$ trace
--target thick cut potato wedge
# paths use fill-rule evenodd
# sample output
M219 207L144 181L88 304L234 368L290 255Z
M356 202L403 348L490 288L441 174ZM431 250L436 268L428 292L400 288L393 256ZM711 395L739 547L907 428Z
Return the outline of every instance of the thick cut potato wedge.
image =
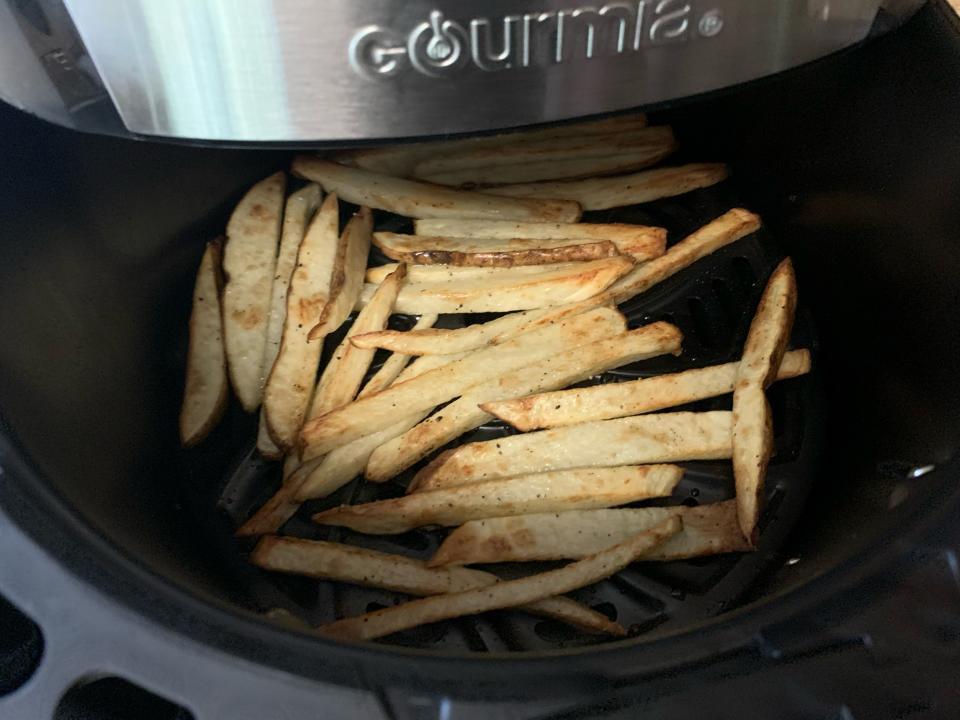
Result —
M335 449L325 456L303 463L293 480L296 486L296 499L300 501L327 496L363 472L372 451L405 432L423 419L431 410L426 409L407 416L385 429L366 435ZM417 360L398 375L397 383L407 380L460 358L463 354L451 356L434 356Z
M357 301L361 291L371 243L372 214L369 208L362 206L346 225L339 245L331 282L330 299L323 307L317 324L310 330L309 339L314 340L320 339L339 328L351 313Z
M562 349L584 345L610 335L625 332L625 320L619 312L604 307L578 314L496 345L478 350L463 358L404 382L399 382L380 392L358 400L343 408L315 418L306 424L301 434L304 461L324 454L359 437L376 432L396 423L398 411L409 414L428 409L461 395L469 388L513 369L538 362Z
M271 437L278 446L288 450L294 446L308 408L323 346L322 341L309 341L308 335L329 299L336 260L339 250L338 225L338 198L332 193L325 200L307 230L299 249L296 266L291 276L286 302L287 306L280 349L267 382L264 397L264 414Z
M500 247L510 251L533 247L546 248L568 244L593 243L607 241L614 243L621 254L631 255L638 262L644 262L664 254L667 234L665 228L614 223L603 224L585 223L559 223L449 219L421 219L415 221L415 236L431 236L445 239L452 249L461 249L468 244L463 239L468 238L476 242L478 248L489 251L494 241L503 243Z
M268 323L264 366L268 379L278 355L285 322L288 289L302 241L307 227L322 200L322 190L315 184L310 184L286 198L280 242L271 294L271 303ZM271 438L265 416L265 408L261 407L257 444L258 450L262 456L277 460L283 456L283 451Z
M554 355L532 366L517 369L476 386L423 422L379 447L371 456L366 471L367 480L384 482L454 439L492 419L481 406L489 400L516 397L550 388L564 387L610 369L661 354L679 352L682 335L676 327L661 322Z
M477 519L579 509L608 508L650 498L669 496L682 476L684 471L676 465L645 465L608 468L586 468L533 474L491 480L358 505L343 505L314 515L312 519L317 523L345 527L368 534L397 534L428 525L454 526Z
M417 284L442 282L457 283L466 281L485 280L505 278L523 278L548 272L573 270L577 264L572 262L564 262L539 265L527 265L506 267L484 266L465 266L445 264L427 265L411 264L407 266L407 282ZM389 263L367 269L366 283L378 284L397 267L399 263Z
M286 178L283 172L278 172L254 185L235 208L227 225L227 240L223 254L223 267L226 277L222 300L224 341L231 384L245 411L252 412L259 406L262 398L266 372L264 365L266 353L267 327L271 301L271 292L282 219Z
M607 467L636 464L725 459L731 458L731 413L726 410L698 413L683 412L646 415L595 422L467 444L442 454L417 474L411 486L412 491L421 492L502 477L580 467Z
M339 163L390 175L409 176L418 162L430 157L479 148L495 148L525 142L536 142L550 138L565 138L596 134L627 133L646 127L646 117L642 114L633 114L601 120L559 125L533 130L524 130L483 137L421 143L410 143L347 151L335 154L334 159Z
M334 368L329 376L326 369L317 390L317 396L321 398L318 410L327 411L345 405L354 399L373 359L375 350L361 348L352 344L350 340L352 335L380 331L385 327L395 303L406 274L406 266L402 264L379 285L371 300L357 316L345 337L335 351L328 367Z
M359 347L380 348L411 355L444 355L469 351L504 342L526 332L551 324L598 306L589 299L580 303L550 307L508 314L487 322L454 329L426 329L406 331L385 330L381 332L355 336L351 341Z
M594 554L635 534L647 530L672 517L679 517L684 525L682 531L637 559L647 561L664 561L684 559L751 549L739 530L735 500L689 508L681 506L607 510L583 510L471 521L451 532L429 562L429 566L453 566L465 564L579 559Z
M573 303L588 299L600 294L633 268L634 261L624 255L609 258L574 264L564 269L519 276L509 274L462 281L410 284L404 286L397 300L396 312L405 314L509 312ZM357 308L364 307L377 287L367 284L361 293Z
M394 352L390 356L364 386L357 397L364 397L380 391L391 385L405 368L413 355ZM411 330L416 331L430 328L438 321L438 314L422 314ZM351 336L351 342L358 347L364 347L364 345L358 345L355 341L359 335ZM378 333L365 333L366 336L374 335Z
M509 607L516 607L575 590L602 580L618 572L652 549L681 531L681 521L677 518L670 519L605 550L556 570L457 593L433 596L359 616L338 621L318 629L327 637L349 640L368 640L432 622Z
M635 172L651 166L670 155L675 149L671 146L662 144L643 148L626 149L618 154L575 159L528 162L520 164L498 165L440 172L422 175L418 179L446 186L465 189L478 189L482 191L486 188L521 183L589 178Z
M472 267L511 268L518 266L547 265L568 262L578 262L613 257L620 253L613 242L605 240L582 242L519 239L503 240L468 239L411 235L388 232L374 233L374 242L389 258L420 265L456 265Z
M418 162L413 172L414 177L425 179L434 174L473 169L483 169L549 161L563 161L594 158L628 153L640 150L651 152L668 152L675 147L675 139L670 126L649 126L627 133L622 132L581 136L577 138L530 140L520 143L506 144L493 147L476 147L459 151L433 155Z
M403 179L337 164L311 156L299 156L293 161L292 170L295 174L318 183L328 192L336 192L342 199L358 204L392 212L410 217L461 217L576 222L582 214L579 205L571 201L496 197L480 193L454 190L443 186Z
M732 362L723 364L624 382L536 394L524 397L483 403L482 410L524 432L541 429L566 426L586 422L630 416L673 407L733 392L740 362ZM809 350L795 350L784 354L776 379L781 380L800 376L809 372L811 365Z
M654 200L683 194L699 188L707 187L719 183L728 176L728 168L722 164L692 164L682 166L648 170L627 175L575 180L508 185L489 188L484 191L490 194L517 198L562 200L576 202L584 210L600 210L649 202Z
M733 463L737 492L739 521L745 537L752 542L756 541L757 523L760 515L765 474L773 449L773 435L771 413L764 391L773 380L781 363L793 324L797 297L796 281L791 261L787 258L771 274L751 324L738 370L733 397Z
M222 416L228 397L228 382L223 341L220 296L221 282L220 271L221 241L214 241L207 244L196 276L189 330L189 347L187 356L185 388L179 423L181 443L186 447L195 445L205 438Z
M665 254L638 267L622 278L610 288L608 293L617 304L622 303L691 265L701 258L754 232L760 227L760 217L746 210L735 208L709 223L667 250Z
M400 592L416 596L432 596L489 586L499 582L499 578L491 573L465 568L436 569L427 567L423 561L342 544L285 537L269 536L261 539L249 558L252 563L264 569ZM553 597L521 607L524 611L558 620L588 631L623 636L627 633L625 629L602 614L566 597Z

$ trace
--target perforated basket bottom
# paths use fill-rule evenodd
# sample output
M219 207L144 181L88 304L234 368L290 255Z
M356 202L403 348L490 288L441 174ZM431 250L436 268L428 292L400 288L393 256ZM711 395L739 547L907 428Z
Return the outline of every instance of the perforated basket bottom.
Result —
M775 433L775 454L768 476L760 545L756 552L665 563L638 563L608 580L570 594L574 598L621 622L635 637L655 630L676 630L732 608L762 572L779 563L778 549L801 513L814 470L815 376L776 383L770 391ZM190 506L207 528L225 567L235 574L243 601L261 612L280 607L312 626L402 602L407 598L397 593L265 572L244 563L250 543L234 541L229 533L270 496L280 483L278 465L259 460L253 447L256 420L233 412L223 428L205 444L214 448L190 452L185 485ZM683 356L650 359L594 378L586 384L671 372L737 359L765 279L783 255L773 238L763 230L719 251L622 306L632 328L662 319L676 324L684 333ZM383 642L442 651L536 651L584 646L606 641L555 622L512 611L500 611L419 628L389 637ZM346 502L355 503L401 495L419 465L382 486L355 480L330 497L306 503L281 531L286 535L342 542L422 558L429 558L447 533L442 529L420 529L397 536L367 536L347 530L314 525L308 517L319 510ZM667 227L671 244L738 204L729 183L647 205L586 214L584 221L648 224ZM734 491L730 462L691 462L672 497L636 505L696 505L732 498ZM792 346L812 348L816 364L815 335L802 305L796 321ZM514 431L500 423L491 423L467 435L454 444L508 435ZM729 395L679 408L699 411L731 408ZM504 577L538 571L553 564L490 567ZM377 228L410 231L405 220L381 215ZM211 496L218 495L217 506L230 522L210 522ZM489 319L475 316L467 318L443 317L446 326ZM329 353L346 331L343 327L324 349ZM397 316L391 325L408 328L412 319ZM374 369L384 359L378 354Z

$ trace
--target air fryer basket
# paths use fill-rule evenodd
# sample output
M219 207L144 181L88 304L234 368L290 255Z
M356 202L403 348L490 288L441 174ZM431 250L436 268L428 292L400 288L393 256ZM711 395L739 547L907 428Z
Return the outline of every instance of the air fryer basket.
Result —
M802 302L794 346L813 346L816 374L776 388L778 443L762 550L758 554L639 568L580 596L635 627L637 638L580 649L581 639L511 613L454 623L448 632L427 628L400 639L423 648L337 645L264 620L259 611L279 605L319 622L329 610L354 613L390 597L264 574L240 561L229 515L242 516L257 499L235 468L261 472L244 458L254 424L234 407L203 449L185 456L176 445L176 424L192 275L204 240L221 231L231 205L251 182L289 160L286 154L140 144L71 134L5 108L0 111L5 162L0 200L0 465L5 472L0 493L10 547L40 546L100 591L104 610L90 626L136 627L128 642L156 643L155 657L109 667L193 705L181 673L149 669L176 658L177 642L197 653L197 668L209 667L205 652L235 666L216 678L272 677L277 669L339 686L499 698L618 692L645 678L703 673L704 662L747 658L754 669L800 647L831 647L835 637L822 623L798 620L880 571L894 579L908 550L946 541L928 539L958 507L956 448L960 430L960 381L955 370L960 328L953 314L960 300L960 200L960 129L948 109L960 99L960 46L946 9L936 2L891 37L771 81L661 111L656 118L674 124L687 158L730 161L735 176L723 186L606 218L664 221L673 240L736 203L761 213L767 227L757 238L735 244L629 307L632 323L672 317L686 333L684 362L703 364L735 357L763 279L781 253L795 259ZM58 647L77 654L76 643L51 643L55 624L70 614L31 597L10 580L9 567L28 572L22 558L0 569L0 590L40 622L48 641L38 678ZM717 464L692 467L678 499L708 501L730 495L729 476ZM422 534L413 533L405 548L424 551ZM72 637L84 637L83 619L68 623ZM859 601L878 604L882 588L875 587ZM37 558L36 578L57 575ZM287 528L316 535L315 527L298 523ZM956 619L938 625L958 637ZM837 618L863 609L850 602ZM235 689L238 700L260 684Z

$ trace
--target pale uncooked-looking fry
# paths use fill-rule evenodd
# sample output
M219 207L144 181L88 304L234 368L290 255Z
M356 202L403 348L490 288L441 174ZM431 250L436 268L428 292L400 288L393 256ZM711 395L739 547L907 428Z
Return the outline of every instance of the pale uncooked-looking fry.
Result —
M313 521L322 524L340 526L368 534L399 534L415 528L430 525L454 526L476 519L579 509L609 508L641 500L669 496L683 475L683 469L674 465L643 465L606 468L585 468L541 473L496 479L357 505L342 505L314 515Z
M494 241L526 241L526 245L537 247L550 247L556 245L608 241L614 243L621 254L631 255L640 263L662 255L665 250L667 234L665 228L617 223L559 223L452 219L418 219L414 223L415 235L441 237L461 248L466 245L464 238L475 240L488 250ZM506 244L501 247L516 248L514 244Z
M324 397L319 401L323 409L333 409L345 405L354 399L373 359L376 350L360 348L349 342L352 335L380 331L385 327L395 303L406 273L406 265L401 265L379 285L371 300L357 316L345 337L335 351L329 366L335 369L329 377L325 371L316 395Z
M673 407L733 392L739 361L624 382L534 394L525 397L482 403L483 410L524 432L634 415ZM809 350L794 350L784 354L776 379L781 380L797 377L809 373L811 365Z
M300 501L329 495L363 472L371 454L376 448L408 430L422 420L431 410L426 409L407 416L387 428L359 438L330 452L326 456L309 461L301 466L292 480L296 485L296 498ZM400 373L396 381L401 382L458 359L463 355L435 356L419 359Z
M391 259L422 265L455 265L473 267L508 268L594 260L619 255L618 247L612 242L605 240L578 242L563 240L531 240L522 238L507 240L464 239L452 237L408 235L390 232L379 232L374 234L374 243Z
M280 348L286 314L287 295L290 281L307 225L322 201L322 190L315 184L311 183L289 196L285 204L281 234L271 294L271 302L267 330L264 367L268 380ZM261 407L258 431L257 448L262 456L272 459L281 459L284 450L277 446L270 435L265 416L265 407Z
M299 156L293 161L292 170L295 174L318 183L328 192L335 192L343 199L356 204L385 210L410 217L465 217L499 219L514 219L574 222L578 221L582 212L576 202L561 200L542 200L522 198L504 198L473 192L455 190L442 186L398 178L340 165L311 156Z
M301 433L304 461L324 454L359 437L388 427L396 422L398 411L410 414L433 407L462 394L470 387L515 368L534 363L556 353L559 349L580 346L625 330L625 320L621 314L607 307L601 307L561 320L554 324L530 331L500 344L480 349L461 359L402 383L397 383L378 393L358 400L344 407L313 419L306 424Z
M349 640L369 640L421 625L460 616L526 604L571 591L594 583L613 575L681 530L682 524L678 518L670 518L664 522L605 550L556 570L457 593L433 596L322 626L319 631L328 637Z
M509 312L578 302L598 295L630 271L634 264L632 259L624 255L604 259L572 264L564 269L519 276L507 275L461 281L411 284L403 287L397 300L396 312L404 314ZM364 307L377 287L369 284L364 286L357 307Z
M472 137L466 139L400 144L354 150L338 153L334 157L336 162L390 175L407 176L412 172L415 165L421 160L435 155L480 147L498 147L508 144L537 141L548 138L580 137L591 134L604 134L637 130L646 126L646 117L642 114L632 114L607 119L552 126L533 130L522 130L484 137Z
M228 384L225 353L223 344L220 296L221 281L220 274L221 242L217 240L207 244L196 277L193 294L193 304L189 327L189 345L187 357L185 387L179 422L181 443L186 447L198 444L219 421L228 400Z
M572 270L575 264L571 262L564 262L539 265L525 265L505 267L485 266L467 266L443 264L429 265L409 264L407 268L407 283L418 283L457 282L511 277L518 278L547 272ZM389 263L371 268L366 271L366 283L378 284L397 267L398 263Z
M589 299L580 303L523 311L505 315L485 323L478 323L455 329L429 329L405 331L388 330L353 337L352 342L360 347L380 348L411 355L444 355L469 351L500 343L537 328L554 323L566 317L578 314L597 306Z
M325 200L307 229L298 252L296 266L291 276L286 302L287 307L280 349L267 382L264 395L264 415L273 441L279 446L286 449L293 447L307 411L322 351L322 340L309 341L308 335L330 297L333 274L339 252L338 221L338 202L336 194L330 194Z
M600 210L649 202L654 200L678 195L719 183L728 176L728 168L722 164L692 164L682 166L647 170L627 175L575 180L509 185L489 188L484 191L494 195L533 199L556 199L576 202L585 210Z
M251 188L233 211L227 227L227 239L223 254L223 267L226 278L222 301L224 337L229 376L236 395L247 412L252 412L260 405L265 381L264 365L267 327L271 298L271 291L281 226L286 180L284 173L278 172L259 182Z
M581 467L606 467L637 464L726 459L731 458L731 413L726 410L699 413L683 412L645 415L601 421L513 436L487 441L470 443L442 454L417 474L411 486L414 491L420 492L501 477Z
M673 146L661 145L646 148L624 150L620 154L576 159L529 162L519 164L472 168L425 175L420 178L425 181L456 188L484 190L488 188L504 185L534 182L568 180L636 172L653 165L670 155L674 150Z
M423 561L342 544L285 537L269 536L261 539L249 558L252 563L264 569L382 589L418 596L428 596L462 591L498 583L500 578L490 573L466 568L427 568ZM588 631L622 636L627 633L622 626L596 611L571 599L560 596L546 599L518 608L531 613L555 619Z
M394 352L388 357L377 371L367 382L358 395L358 399L373 394L391 385L404 369L413 356L406 354ZM413 331L431 328L438 321L438 314L422 314L413 327ZM356 336L353 336L350 342L354 342Z
M334 268L329 301L324 305L317 324L310 330L309 339L314 340L324 337L339 328L347 318L353 309L361 292L371 242L372 214L368 207L361 207L346 225L339 247L339 253Z
M368 480L379 482L387 480L452 440L492 419L480 406L488 400L515 397L550 388L564 387L610 369L661 354L679 352L682 335L676 327L661 322L554 355L532 366L517 369L476 386L423 422L377 448L371 456L365 474Z
M501 145L493 147L477 147L439 154L434 154L418 162L413 171L413 176L422 179L429 179L432 175L472 169L490 169L501 166L513 166L520 163L529 164L547 161L566 161L578 159L588 159L623 154L643 150L650 154L672 150L676 142L670 126L649 126L634 131L586 135L560 140L553 138Z
M788 257L771 274L750 327L739 366L733 394L733 465L736 484L739 522L745 538L755 544L766 469L773 451L773 435L771 409L765 395L765 389L773 380L781 363L793 324L797 295L796 281L791 261Z
M632 509L588 510L536 514L471 521L451 532L429 562L429 566L451 566L484 563L566 560L586 557L673 517L680 517L684 529L662 544L650 550L638 559L645 561L670 561L752 549L739 530L735 500L694 507L653 507Z
M609 289L607 294L618 304L625 301L691 265L699 259L756 231L760 226L760 217L746 210L736 207L696 231L667 250L665 254L638 267L623 277Z

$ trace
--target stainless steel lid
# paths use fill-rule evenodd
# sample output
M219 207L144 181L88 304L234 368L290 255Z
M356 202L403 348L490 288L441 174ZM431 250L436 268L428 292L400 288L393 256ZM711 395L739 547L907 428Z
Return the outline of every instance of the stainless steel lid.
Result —
M0 4L0 97L63 124L94 131L118 131L169 138L240 142L354 141L482 131L566 119L647 105L728 87L810 61L865 39L883 10L881 0L632 0L590 4L588 0L360 0L356 2L303 0L64 0L1 0ZM902 17L923 2L899 0L893 12ZM113 104L120 120L103 108Z

